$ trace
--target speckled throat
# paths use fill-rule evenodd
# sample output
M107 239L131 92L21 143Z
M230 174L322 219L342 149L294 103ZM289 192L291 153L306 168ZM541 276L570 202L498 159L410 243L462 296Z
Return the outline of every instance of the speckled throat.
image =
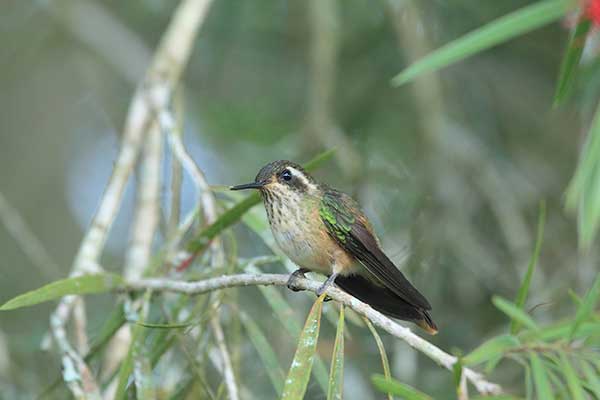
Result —
M298 266L326 274L330 274L335 251L329 247L333 245L319 216L320 199L315 195L282 189L275 187L262 190L261 193L273 235L277 244L288 257Z

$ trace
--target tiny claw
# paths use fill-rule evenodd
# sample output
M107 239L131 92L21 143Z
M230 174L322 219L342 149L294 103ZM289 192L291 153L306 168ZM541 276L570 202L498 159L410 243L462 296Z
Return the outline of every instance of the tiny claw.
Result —
M302 291L306 289L299 288L296 283L296 279L300 277L301 278L305 278L305 274L308 270L301 268L300 268L291 273L287 282L287 288L295 292Z

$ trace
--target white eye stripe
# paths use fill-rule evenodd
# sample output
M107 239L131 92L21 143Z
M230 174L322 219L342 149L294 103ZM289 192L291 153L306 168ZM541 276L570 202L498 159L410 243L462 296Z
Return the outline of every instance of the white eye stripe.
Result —
M288 167L287 170L289 170L292 175L293 176L300 180L304 185L305 186L311 189L316 189L316 186L307 178L305 174L298 170L292 167Z

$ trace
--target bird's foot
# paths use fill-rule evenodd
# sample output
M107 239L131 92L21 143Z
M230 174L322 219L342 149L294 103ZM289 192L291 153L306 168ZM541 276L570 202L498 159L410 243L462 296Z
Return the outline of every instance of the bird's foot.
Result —
M305 278L305 273L309 271L308 269L300 268L290 274L290 276L287 282L287 288L295 292L305 290L298 287L296 283L296 279L300 277L301 278Z
M338 274L337 273L333 273L333 274L329 276L325 282L317 289L316 293L318 297L322 295L333 283ZM323 300L325 301L329 301L333 299L327 297Z

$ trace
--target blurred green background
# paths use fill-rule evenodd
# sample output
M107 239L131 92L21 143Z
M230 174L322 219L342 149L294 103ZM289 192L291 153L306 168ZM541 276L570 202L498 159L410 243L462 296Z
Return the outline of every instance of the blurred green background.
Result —
M515 0L481 2L462 0L425 2L349 0L336 2L215 0L199 35L181 90L185 111L185 143L212 185L248 182L263 164L279 158L303 162L326 148L337 147L336 157L315 174L320 179L355 196L370 216L389 256L399 262L409 254L404 271L429 299L441 333L431 340L444 349L466 352L506 328L506 318L489 302L493 293L514 299L533 249L539 201L547 200L548 216L540 266L534 276L527 307L542 304L532 315L541 322L566 315L567 287L579 292L586 291L598 268L597 250L578 255L575 218L564 211L564 192L573 173L591 109L586 108L595 85L591 68L589 86L578 88L578 97L560 108L552 109L552 97L568 32L563 23L555 23L405 86L393 89L389 79L417 58L482 24L532 2ZM176 2L154 0L126 1L38 1L4 0L0 20L0 188L4 215L11 205L47 249L38 262L21 246L4 217L0 229L0 302L66 275L110 174L129 101L172 14ZM60 375L60 362L53 354L39 350L53 303L0 314L0 399L31 398ZM440 398L451 398L452 376L396 340L384 335L394 376ZM350 327L353 337L347 341L345 382L348 399L379 398L368 383L369 375L381 369L377 349L367 330ZM286 336L255 288L242 290L244 307L273 339L287 369L297 340ZM110 270L119 271L132 215L133 193L130 189L111 236L103 262ZM274 396L265 372L255 364L256 354L245 344L240 381L263 399ZM242 255L247 257L269 253L255 234L237 225ZM91 331L100 325L113 302L109 296L92 297ZM314 297L281 290L303 320ZM325 324L320 343L323 359L329 360L335 327ZM523 383L507 368L498 379L518 389ZM193 207L193 186L185 180L183 212ZM323 394L310 383L309 398L323 398Z

